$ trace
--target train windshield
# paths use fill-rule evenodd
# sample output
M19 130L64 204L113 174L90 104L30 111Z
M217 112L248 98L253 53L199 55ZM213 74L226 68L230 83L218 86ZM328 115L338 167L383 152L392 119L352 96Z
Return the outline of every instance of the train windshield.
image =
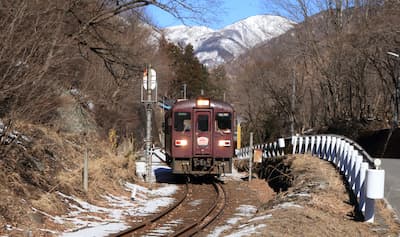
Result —
M232 121L231 114L232 113L217 113L216 116L216 129L225 132L231 132Z
M191 129L191 114L188 112L175 112L174 117L174 127L175 131L190 131Z
M199 115L198 118L198 130L202 132L210 131L209 130L208 115Z

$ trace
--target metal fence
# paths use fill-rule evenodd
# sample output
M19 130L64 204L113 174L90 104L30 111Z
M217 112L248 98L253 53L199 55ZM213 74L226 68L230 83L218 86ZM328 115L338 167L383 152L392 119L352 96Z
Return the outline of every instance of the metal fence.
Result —
M364 216L365 221L370 222L374 222L375 210L375 200L384 198L384 185L385 171L379 168L381 163L380 159L374 159L359 145L355 142L343 136L331 134L324 135L302 136L296 136L285 138L281 138L274 142L263 144L254 145L253 147L245 147L236 151L237 159L252 159L254 149L262 150L262 160L272 157L282 156L286 153L299 154L305 154L307 153L334 164L339 172L343 175L355 197L357 201L357 206Z

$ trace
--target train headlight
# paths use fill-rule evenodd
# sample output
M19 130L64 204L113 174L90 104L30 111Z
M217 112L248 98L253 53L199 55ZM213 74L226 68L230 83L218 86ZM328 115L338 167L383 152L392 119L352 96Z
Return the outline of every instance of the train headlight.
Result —
M229 140L219 140L218 142L218 146L224 147L228 147L231 146L231 141Z
M182 140L175 140L175 146L186 146L188 143L188 141L184 139L180 139Z
M198 98L196 102L198 108L199 107L209 107L210 105L210 100L205 98Z

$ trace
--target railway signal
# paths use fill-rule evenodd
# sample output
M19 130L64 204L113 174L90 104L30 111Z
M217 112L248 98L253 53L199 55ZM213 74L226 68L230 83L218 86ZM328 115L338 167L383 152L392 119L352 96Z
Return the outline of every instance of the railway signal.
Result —
M146 168L146 182L153 182L152 171L152 153L151 149L152 145L152 138L151 134L152 126L152 104L157 103L157 90L156 71L149 66L145 70L143 74L143 80L141 90L141 102L145 104L146 110L146 136L145 140L146 148L145 146Z

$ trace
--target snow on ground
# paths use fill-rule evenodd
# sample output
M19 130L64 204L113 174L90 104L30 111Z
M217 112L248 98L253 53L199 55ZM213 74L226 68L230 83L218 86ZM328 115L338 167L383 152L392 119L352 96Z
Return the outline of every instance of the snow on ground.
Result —
M128 216L148 216L155 213L173 203L175 199L171 197L178 189L178 185L168 184L158 184L159 187L151 190L145 187L130 183L125 183L125 189L132 194L130 198L125 196L117 196L109 194L104 194L103 197L107 204L104 206L97 206L82 200L74 196L70 196L60 192L58 193L70 207L70 212L62 216L52 216L37 209L33 209L34 212L39 212L47 217L55 223L73 227L62 233L57 232L50 230L42 230L43 232L66 237L84 236L88 237L93 236L106 236L123 230L129 228L125 220ZM162 169L167 173L169 168L160 164L154 164L153 170Z
M156 189L150 190L144 187L134 184L126 183L127 190L131 191L135 190L136 195L133 201L127 197L121 197L108 194L103 196L108 203L107 207L102 207L91 204L74 197L59 193L70 206L72 211L67 216L61 216L53 217L54 222L62 224L73 224L73 228L60 235L67 237L82 236L106 236L112 233L116 233L130 227L124 221L125 218L131 216L147 216L157 212L158 210L167 206L175 201L170 196L174 194L178 189L176 185L166 185Z
M164 236L168 236L174 233L174 231L178 225L182 224L183 222L183 220L181 219L178 219L170 221L163 225L158 227L158 229L156 229L152 230L144 235L145 236L150 236L155 237L160 236L160 237Z
M225 225L218 227L212 232L207 236L211 237L215 237L222 236L221 234L225 231L232 229L233 226L237 224L241 221L247 220L247 218L251 217L256 213L257 209L255 206L249 205L240 205L236 210L236 212L230 219L226 220L226 221ZM246 231L242 233L256 234L257 233L255 228L248 228L244 226L241 231L236 233L237 234L241 233L242 231L246 230ZM233 235L232 236L236 237L243 236L247 236L245 235ZM256 226L258 227L256 228L262 228L260 227Z
M273 207L273 209L280 209L295 208L303 208L303 207L299 205L292 202L284 202L286 203L278 204L278 205Z
M55 223L72 227L63 233L45 229L41 230L42 232L65 237L92 236L107 236L129 228L128 224L125 222L125 218L132 216L141 217L148 216L159 211L175 201L171 196L177 192L179 186L172 184L158 184L159 188L151 190L145 187L130 183L126 183L125 186L126 191L131 192L131 197L104 194L103 197L107 204L104 206L96 206L80 199L74 196L70 196L60 192L58 193L70 207L71 211L67 214L62 216L52 216L34 208L33 211L38 212L46 216ZM240 231L227 236L235 237L250 236L258 233L258 229L266 226L262 224L256 224L256 222L272 217L272 215L261 216L252 218L247 224L248 219L254 216L257 210L255 206L249 205L241 205L236 209L236 213L221 226L217 227L209 236L217 237L226 231L238 226L241 222L246 223L240 226ZM165 178L162 176L170 176L171 171L169 167L165 166L158 157L153 157L153 164L152 168L155 176L157 176L157 180ZM174 227L183 221L182 220L177 219L154 231L153 235L160 236L171 234ZM223 178L237 180L244 178L244 173L238 173L235 168L232 174L228 174ZM203 200L196 200L191 203L192 206L200 205Z
M232 234L225 236L228 237L238 237L249 236L253 236L261 233L257 232L258 229L262 229L266 227L266 225L264 224L247 224L239 227L240 230L239 231Z

